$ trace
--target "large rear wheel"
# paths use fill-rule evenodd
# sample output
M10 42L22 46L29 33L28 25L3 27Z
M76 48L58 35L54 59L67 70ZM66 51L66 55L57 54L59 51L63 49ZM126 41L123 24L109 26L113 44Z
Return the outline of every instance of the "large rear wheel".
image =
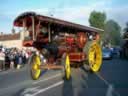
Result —
M41 69L39 68L41 64L40 58L41 57L37 55L33 55L31 65L31 70L30 68L31 74L31 76L33 80L35 80L39 79L41 73Z
M85 51L87 55L87 62L91 71L96 72L98 72L101 66L102 62L102 51L100 45L96 42L88 42L88 44L86 44L86 46Z

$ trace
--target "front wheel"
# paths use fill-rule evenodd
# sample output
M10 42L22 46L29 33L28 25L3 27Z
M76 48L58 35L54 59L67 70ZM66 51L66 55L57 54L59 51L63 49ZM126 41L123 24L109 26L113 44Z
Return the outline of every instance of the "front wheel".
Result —
M41 73L41 69L39 68L41 64L40 57L41 56L35 55L32 56L31 65L30 63L31 69L30 68L31 74L31 76L33 80L35 80L39 79Z
M102 62L102 51L100 45L96 42L88 42L88 44L86 44L85 53L86 51L87 57L87 61L91 71L96 72L98 72L101 66Z
M69 55L66 55L65 66L65 71L66 79L69 80L71 76L71 71L70 62Z
M64 75L67 80L69 80L71 76L71 69L69 55L68 54L64 54L62 58L62 63L64 67L64 71L65 75Z

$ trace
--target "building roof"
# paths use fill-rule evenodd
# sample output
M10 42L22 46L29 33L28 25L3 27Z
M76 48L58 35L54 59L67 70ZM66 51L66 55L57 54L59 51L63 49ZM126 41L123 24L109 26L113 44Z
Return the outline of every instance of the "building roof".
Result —
M6 34L0 35L0 41L15 40L19 40L20 38L20 33L16 33L12 34Z
M26 12L24 13L23 13L17 17L14 21L14 26L18 26L19 27L23 26L23 22L22 21L24 18L34 16L37 20L44 21L50 23L61 25L68 28L72 28L85 31L88 32L103 32L104 30L98 28L90 27L78 24L66 21L51 17L46 16L39 14L38 14L34 12Z

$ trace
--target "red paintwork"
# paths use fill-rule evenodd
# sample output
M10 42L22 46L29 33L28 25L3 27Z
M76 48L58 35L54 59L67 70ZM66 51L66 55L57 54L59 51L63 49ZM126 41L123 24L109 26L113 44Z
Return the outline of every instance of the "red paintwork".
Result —
M69 36L67 37L66 38L66 42L68 45L72 45L75 41L75 38L74 38L70 36Z
M73 53L69 53L70 62L80 62L84 61L86 57L85 53L80 52L77 52Z
M28 47L34 46L33 45L33 40L26 40L28 41L23 41L23 46Z
M79 48L83 48L85 45L87 41L87 37L85 33L84 32L81 32L77 33L77 44Z

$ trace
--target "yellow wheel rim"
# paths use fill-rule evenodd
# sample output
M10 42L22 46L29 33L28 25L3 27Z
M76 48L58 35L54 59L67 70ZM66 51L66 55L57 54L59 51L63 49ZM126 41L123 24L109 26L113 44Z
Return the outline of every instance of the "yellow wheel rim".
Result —
M90 67L93 72L97 72L100 68L102 63L102 53L101 48L98 43L94 42L91 46L89 50L89 55L88 53L89 57L88 55L89 59L88 57L89 63L89 65Z
M36 55L33 57L33 61L31 70L32 78L34 79L38 79L40 75L41 71L39 68L40 64L41 64L40 57Z
M71 71L70 64L69 55L66 55L66 60L65 64L66 62L65 66L66 78L67 79L69 80L71 75Z

